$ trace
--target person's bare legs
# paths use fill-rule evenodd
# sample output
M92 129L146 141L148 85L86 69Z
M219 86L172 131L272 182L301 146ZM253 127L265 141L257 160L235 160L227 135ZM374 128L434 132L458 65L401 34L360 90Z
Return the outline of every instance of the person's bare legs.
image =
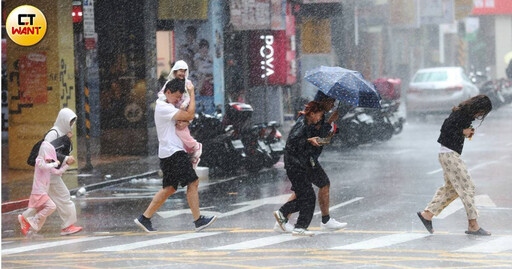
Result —
M479 224L478 224L476 219L472 219L468 220L468 231L473 232L475 232L479 230L480 228Z
M146 210L143 215L147 218L151 218L152 216L161 206L167 199L169 197L177 191L171 186L169 186L159 190L155 195L150 204Z
M318 190L318 198L319 206L321 211L321 215L324 216L330 215L329 214L329 206L330 202L329 201L330 197L329 192L330 185L326 185Z
M199 219L200 215L199 205L198 186L199 182L197 178L194 182L188 184L187 187L187 193L186 191L187 199L188 203L194 219L195 220Z
M423 210L425 211L421 212L422 217L427 220L431 221L434 215L434 214L427 210Z

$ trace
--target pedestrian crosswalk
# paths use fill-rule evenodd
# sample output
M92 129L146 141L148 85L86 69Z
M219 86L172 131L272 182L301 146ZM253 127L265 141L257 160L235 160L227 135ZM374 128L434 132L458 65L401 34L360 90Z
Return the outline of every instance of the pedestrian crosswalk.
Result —
M424 232L407 232L385 231L372 233L368 231L341 231L330 233L315 231L316 236L312 237L293 236L289 234L278 234L269 230L244 230L236 229L230 230L203 232L198 233L186 232L170 235L166 233L159 233L145 234L137 233L125 235L97 236L92 235L75 238L57 240L11 241L4 241L2 245L2 256L5 257L12 254L28 253L36 251L100 253L105 252L119 252L135 250L145 250L156 248L185 249L182 242L187 241L189 246L206 251L235 251L259 249L314 249L357 251L383 249L394 247L406 249L413 249L422 246L426 248L434 247L441 251L457 253L506 253L510 256L512 249L512 235L505 235L486 237L479 237L476 241L474 236L447 233L430 235ZM451 244L444 244L448 239Z
M344 250L355 250L372 249L386 247L396 244L402 243L417 239L423 238L428 236L428 234L412 233L404 233L402 234L396 234L379 237L359 242L347 245L340 246L331 248L331 249Z

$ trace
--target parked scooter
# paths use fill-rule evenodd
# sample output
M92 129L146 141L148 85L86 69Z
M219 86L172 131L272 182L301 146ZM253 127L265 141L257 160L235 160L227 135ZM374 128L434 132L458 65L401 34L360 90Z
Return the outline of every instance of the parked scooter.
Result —
M224 118L224 124L232 124L237 138L241 140L245 149L246 157L244 164L244 166L248 172L256 172L260 170L264 167L268 167L273 165L273 159L271 152L270 146L261 139L261 134L262 130L265 125L261 124L256 125L252 125L250 120L252 116L253 110L249 104L234 102L226 105L226 114Z
M490 67L487 67L485 72L478 71L473 65L470 72L468 76L471 81L479 88L481 94L487 95L490 99L493 107L497 108L501 106L506 103L506 101L501 90L501 80L493 80L490 74Z
M213 168L217 167L229 172L236 170L245 163L246 156L243 144L240 139L236 139L232 125L224 126L221 121L221 120L214 116L202 113L198 113L192 122L189 127L192 135L197 141L202 143L203 147L203 152L201 158L201 164Z
M260 141L264 144L260 144L262 148L266 148L270 153L271 158L270 161L265 164L265 167L271 167L278 162L280 158L284 153L284 145L282 141L281 142L282 135L278 129L279 125L276 121L272 121L265 124L260 125L259 136Z
M363 144L371 143L377 140L382 141L388 140L394 135L398 134L402 131L405 120L405 116L402 110L400 110L400 93L401 79L382 78L373 81L382 98L380 109L366 108L357 107L348 109L348 108L339 109L341 119L339 121L339 135L335 136L335 144L342 145L349 147L354 147Z

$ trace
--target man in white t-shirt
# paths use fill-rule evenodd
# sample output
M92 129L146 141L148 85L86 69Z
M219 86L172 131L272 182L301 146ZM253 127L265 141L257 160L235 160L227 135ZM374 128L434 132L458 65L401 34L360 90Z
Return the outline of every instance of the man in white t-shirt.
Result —
M163 188L156 193L152 201L144 213L134 220L137 225L146 232L152 232L156 231L152 226L151 217L170 196L175 193L179 185L188 187L186 193L188 203L194 218L195 230L199 231L209 226L216 220L217 216L200 216L198 190L198 177L193 168L188 155L185 150L182 141L176 134L176 125L177 121L189 121L194 118L195 110L195 96L193 84L187 85L187 89L190 95L190 102L186 110L179 109L176 105L183 95L185 88L185 81L177 78L168 82L164 89L165 100L157 99L154 115L159 144L158 156L160 159L160 167L163 173Z

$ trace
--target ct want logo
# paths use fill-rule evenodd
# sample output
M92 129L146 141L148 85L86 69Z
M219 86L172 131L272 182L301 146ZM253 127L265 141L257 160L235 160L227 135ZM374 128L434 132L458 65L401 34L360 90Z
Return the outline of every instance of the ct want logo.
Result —
M47 29L47 22L43 13L36 7L28 5L23 5L14 9L8 16L6 22L6 30L12 41L21 46L31 46L36 44L41 41L45 34Z

